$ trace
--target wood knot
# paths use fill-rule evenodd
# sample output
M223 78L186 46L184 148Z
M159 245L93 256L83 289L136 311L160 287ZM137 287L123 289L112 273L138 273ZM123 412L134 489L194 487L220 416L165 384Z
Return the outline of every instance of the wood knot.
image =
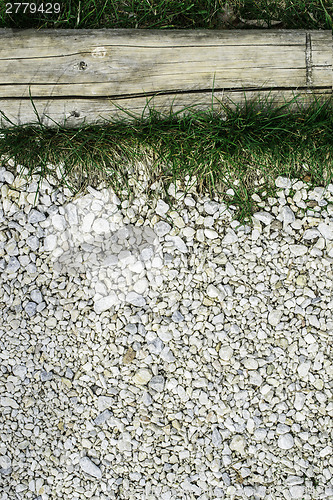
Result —
M81 70L85 70L87 68L87 64L83 61L82 60L79 64L79 69Z

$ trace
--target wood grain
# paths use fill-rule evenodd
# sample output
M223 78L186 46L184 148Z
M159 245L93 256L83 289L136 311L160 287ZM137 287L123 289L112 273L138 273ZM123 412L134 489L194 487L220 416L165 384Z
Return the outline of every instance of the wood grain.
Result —
M1 29L0 35L0 109L15 123L29 123L37 120L29 97L30 93L38 112L47 126L52 126L53 121L75 127L83 123L101 123L106 120L120 115L115 104L125 107L129 112L141 115L149 98L156 109L163 111L174 101L174 111L193 104L202 109L212 104L212 89L215 88L215 109L218 110L218 99L228 103L228 97L239 103L259 93L264 96L270 92L277 104L297 93L304 97L306 103L310 102L314 95L325 98L332 95L333 74L332 67L332 31L282 30L193 30L30 30L19 30ZM3 119L0 126L8 126Z

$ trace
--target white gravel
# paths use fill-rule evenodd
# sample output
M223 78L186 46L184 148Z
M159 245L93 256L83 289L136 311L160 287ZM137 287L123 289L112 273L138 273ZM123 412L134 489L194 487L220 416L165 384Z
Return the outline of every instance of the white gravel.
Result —
M61 500L158 499L164 500L261 499L333 499L332 400L333 371L331 345L333 326L333 185L311 189L301 181L277 178L278 196L262 203L254 194L261 210L252 217L251 224L240 227L234 219L234 209L215 199L197 195L194 187L185 198L172 184L168 191L174 202L172 207L162 200L151 201L141 192L132 203L120 201L110 189L88 189L89 193L74 200L69 190L54 190L52 178L43 182L34 206L38 177L29 183L0 166L0 285L1 289L0 360L0 500Z

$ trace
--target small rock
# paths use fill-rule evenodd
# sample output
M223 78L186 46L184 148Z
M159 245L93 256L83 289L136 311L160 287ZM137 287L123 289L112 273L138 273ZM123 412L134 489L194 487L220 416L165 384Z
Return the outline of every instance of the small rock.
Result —
M279 436L278 443L279 448L286 450L291 449L294 445L294 440L291 434L289 433L285 434L283 434Z
M147 279L145 278L143 279L141 279L136 282L133 287L135 292L140 295L144 294L148 288L149 283Z
M142 396L142 401L145 406L150 406L153 402L152 398L148 392L146 391L145 391Z
M164 217L165 215L168 211L170 207L169 206L169 205L162 200L158 200L157 205L155 211L159 216Z
M251 370L257 370L258 368L258 362L256 359L252 358L247 358L242 361L245 368Z
M178 311L175 311L172 315L172 321L176 322L177 323L178 323L184 320L184 316Z
M187 253L188 251L188 249L186 245L182 239L178 236L169 236L165 239L168 241L173 241L174 245L175 245L176 249L182 253Z
M136 355L134 350L133 350L130 346L124 355L123 358L123 364L127 365L128 364L129 364L135 359Z
M26 241L28 246L32 249L33 253L34 252L39 248L39 239L35 236L29 236Z
M204 229L204 233L206 237L206 238L211 239L216 239L220 236L218 234L215 230L209 229Z
M320 223L318 226L318 230L325 239L329 240L333 240L333 225L331 222L329 225L324 223Z
M283 313L282 311L276 310L273 309L269 314L268 317L268 321L271 326L277 326L279 323L282 317Z
M283 206L281 210L281 214L283 218L284 227L285 226L292 223L295 221L295 215L291 208L287 206Z
M306 254L308 250L307 246L294 244L289 246L290 252L296 256L301 256Z
M299 500L303 498L304 494L304 486L299 485L295 485L291 487L289 489L291 499Z
M205 212L209 215L212 215L216 213L219 209L220 204L214 201L208 201L204 203L204 208Z
M48 251L52 252L57 246L58 240L57 236L53 234L49 234L51 235L47 235L44 240L44 250L48 252Z
M215 447L220 448L222 444L222 438L220 433L217 428L214 428L212 432L212 443Z
M291 184L291 180L285 177L279 176L275 181L276 188L277 187L287 189L287 188L291 188L292 182Z
M0 455L0 469L7 470L11 467L12 462L9 456L5 455Z
M102 218L99 218L95 220L92 226L92 230L98 234L108 233L110 231L110 227L109 223L106 219Z
M16 401L13 398L2 396L0 398L0 406L5 407L10 407L14 409L18 409L19 407L19 406Z
M40 291L41 290L35 289L31 291L30 296L32 301L38 304L42 302L43 301L43 297Z
M27 370L26 366L22 365L15 365L12 370L14 375L15 376L19 377L22 381L23 380L26 378Z
M93 422L94 422L95 425L101 425L107 421L112 415L112 413L107 409L106 409L95 418Z
M76 207L73 203L68 203L65 207L65 211L67 220L70 225L74 225L78 224L77 208Z
M150 380L151 380L152 376L151 372L147 369L141 369L133 376L132 380L134 384L143 385L147 384Z
M35 224L45 220L46 219L45 215L38 211L34 209L31 209L28 216L28 222L31 224Z
M102 479L102 474L100 469L87 457L84 457L80 459L80 466L83 471L88 474L98 479Z
M115 292L111 292L109 295L98 300L94 303L94 309L96 314L99 314L109 309L119 302L119 300Z
M274 219L274 216L268 212L264 211L262 211L253 214L254 219L258 220L266 225L270 224Z
M231 347L227 346L221 346L219 350L219 354L220 358L224 361L229 361L233 355L233 350Z
M221 296L221 292L220 291L215 285L209 284L206 291L207 295L211 298L215 298Z
M317 229L307 229L304 233L302 237L306 240L311 240L317 238L318 238L322 235L321 234Z
M156 233L158 237L162 237L169 233L170 232L172 228L171 227L167 222L163 221L160 221L154 225L154 230Z
M36 314L37 304L34 302L28 302L24 308L25 312L31 317L35 315Z
M108 396L99 396L97 400L97 406L100 411L104 411L106 409L113 407L114 403L114 401L112 397Z
M61 232L65 230L67 225L66 222L65 217L59 214L54 214L51 218L51 224L53 225L54 229Z
M244 454L246 442L244 437L241 435L234 435L232 439L230 445L230 449L235 451L241 454Z
M165 380L163 376L158 376L158 375L151 378L148 385L149 385L150 388L158 392L162 392L164 390Z
M21 266L20 263L16 257L12 256L13 257L10 257L8 264L6 268L6 272L9 273L14 273L19 270Z
M43 382L49 381L53 379L53 373L51 371L49 372L42 370L40 374L40 380Z
M146 305L146 301L144 297L133 291L130 291L126 296L126 302L127 302L137 307L142 307Z
M222 241L223 246L224 245L227 245L235 243L238 241L238 237L236 233L231 229L230 228L227 230L227 234L224 237Z

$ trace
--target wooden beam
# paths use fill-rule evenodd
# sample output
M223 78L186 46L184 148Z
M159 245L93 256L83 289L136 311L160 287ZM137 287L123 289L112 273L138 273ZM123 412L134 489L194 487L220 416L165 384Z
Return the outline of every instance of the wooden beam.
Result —
M241 103L258 95L271 97L279 104L299 94L305 104L310 103L314 96L326 99L332 95L333 78L332 63L332 31L280 30L190 30L20 30L0 29L0 109L14 124L25 124L37 121L31 98L43 123L48 126L55 126L54 122L75 128L83 123L102 123L110 119L125 116L116 106L121 106L136 116L141 116L149 99L152 107L166 113L173 102L173 112L194 105L203 110L213 105L217 111L221 110L220 103ZM1 126L11 126L2 116Z

